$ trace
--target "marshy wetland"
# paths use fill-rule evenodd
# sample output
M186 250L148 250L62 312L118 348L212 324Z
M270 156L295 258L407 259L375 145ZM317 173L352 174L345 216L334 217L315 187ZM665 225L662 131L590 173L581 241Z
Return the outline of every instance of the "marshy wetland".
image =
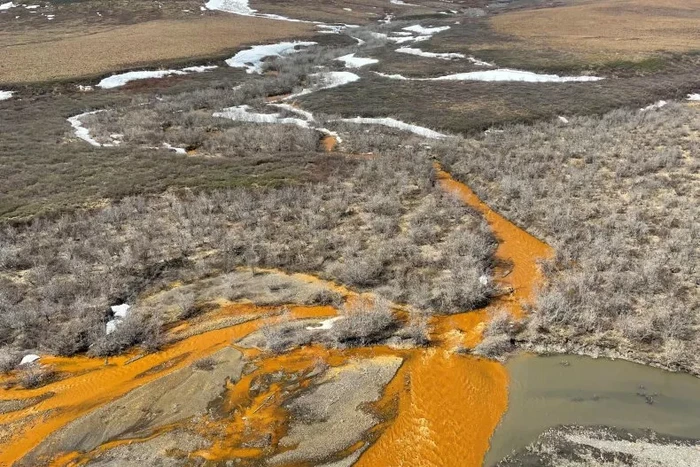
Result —
M538 2L348 2L180 1L156 6L139 2L51 2L0 6L0 21L8 26L0 44L19 65L0 68L0 163L4 173L0 200L0 466L539 466L700 466L700 361L698 253L700 108L692 96L700 90L695 38L688 28L699 19L676 1L654 9L642 0L609 3L569 1L542 9ZM586 39L581 10L604 22L623 14L619 33ZM562 22L545 36L535 36L522 20ZM66 66L67 45L100 59ZM162 37L131 55L129 43L141 37ZM191 29L206 39L178 45ZM639 27L639 16L667 28Z

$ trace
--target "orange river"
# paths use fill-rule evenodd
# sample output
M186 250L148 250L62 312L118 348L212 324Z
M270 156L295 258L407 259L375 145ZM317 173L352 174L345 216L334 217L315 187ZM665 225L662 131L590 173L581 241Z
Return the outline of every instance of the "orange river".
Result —
M489 445L489 438L507 407L508 374L500 363L454 352L458 348L470 348L477 345L491 309L503 306L518 318L523 314L522 305L530 301L541 279L537 261L552 256L551 249L489 208L466 186L436 166L440 186L483 214L499 241L496 257L512 265L512 270L496 281L513 292L499 298L485 309L433 318L433 347L405 350L378 348L341 351L312 346L271 357L248 349L244 355L255 362L257 369L234 384L228 384L225 404L234 414L221 426L199 421L196 430L205 436L212 432L213 446L193 454L212 461L236 457L254 459L261 454L257 449L241 448L242 422L273 433L273 444L285 433L287 415L282 406L283 385L272 385L267 392L251 397L247 391L256 376L277 371L309 371L319 359L331 366L343 365L351 359L380 354L395 354L404 358L404 363L375 408L395 407L393 417L379 427L372 443L363 453L355 465L359 467L396 466L452 466L459 467L480 466ZM243 323L184 338L155 353L114 357L108 360L84 357L65 358L44 356L41 363L51 365L64 377L38 389L0 388L0 401L33 399L33 404L23 409L0 414L0 466L12 466L50 434L99 406L119 398L131 390L184 367L229 345L274 319L275 307L260 307L250 304L230 304L217 311L217 318L239 315L254 318ZM337 314L332 307L293 306L288 306L294 318L327 317ZM62 453L50 463L57 466L84 464L94 453ZM347 299L357 295L341 286L335 286ZM119 441L107 443L98 449L102 451L123 443ZM312 276L296 275L308 281L318 280ZM184 323L170 332L189 327ZM0 386L9 378L0 376Z

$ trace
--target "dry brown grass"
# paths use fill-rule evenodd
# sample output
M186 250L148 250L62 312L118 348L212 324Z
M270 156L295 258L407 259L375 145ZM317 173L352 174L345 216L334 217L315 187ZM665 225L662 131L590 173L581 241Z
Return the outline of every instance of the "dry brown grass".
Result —
M9 34L0 34L0 49L2 53L0 64L0 83L22 83L66 79L100 74L115 70L144 65L148 63L173 61L219 54L244 44L267 42L287 38L313 34L313 26L309 24L286 22L222 14L202 17L189 20L157 20L134 24L108 27L97 25L84 28L79 35L59 23L54 27L46 27Z
M528 42L535 47L550 47L605 59L640 59L659 51L674 52L687 52L700 49L700 0L596 0L579 4L560 7L511 12L493 17L490 24L499 33L513 35Z

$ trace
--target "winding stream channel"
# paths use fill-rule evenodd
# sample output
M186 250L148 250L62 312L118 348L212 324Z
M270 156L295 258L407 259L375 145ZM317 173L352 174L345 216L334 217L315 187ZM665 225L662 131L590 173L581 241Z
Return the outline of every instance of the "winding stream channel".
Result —
M687 375L676 375L621 361L595 360L579 357L517 357L506 365L456 352L457 348L471 348L478 344L491 308L504 307L519 317L541 279L537 261L553 254L552 249L490 209L470 189L437 167L439 185L484 215L500 243L495 255L513 270L497 272L496 280L512 292L482 310L433 318L433 347L402 350L384 347L332 350L313 345L271 357L253 348L240 348L243 358L255 366L236 381L228 380L224 394L216 404L219 418L169 419L143 438L114 437L77 451L62 449L59 438L48 458L40 456L46 439L82 417L90 416L102 407L185 369L201 358L214 355L278 318L278 308L236 303L223 304L209 319L212 329L199 332L187 322L168 331L174 342L158 352L142 355L131 354L108 359L43 357L42 363L50 364L67 377L38 389L0 389L0 407L9 401L20 405L16 410L0 412L0 465L35 465L39 458L43 465L84 465L102 453L122 445L147 441L156 435L186 426L212 443L187 455L215 461L237 458L255 462L264 452L248 439L256 433L270 433L270 441L276 445L289 431L285 399L291 392L306 388L320 361L331 369L367 358L401 358L403 363L373 408L385 417L361 442L357 442L341 454L355 458L343 465L369 466L471 466L492 465L514 449L524 447L548 427L564 423L616 424L625 427L648 427L665 433L700 436L700 381ZM328 306L288 306L293 319L326 318L336 316L336 310ZM283 372L297 372L299 379L277 381L262 389L253 390L260 378ZM655 396L658 402L650 405L638 394L641 383ZM359 296L343 287L330 284L349 301ZM321 281L311 275L293 275L305 282Z

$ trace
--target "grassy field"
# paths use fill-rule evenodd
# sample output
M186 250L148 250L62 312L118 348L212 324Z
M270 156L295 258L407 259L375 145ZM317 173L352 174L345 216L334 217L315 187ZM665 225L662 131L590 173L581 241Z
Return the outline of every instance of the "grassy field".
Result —
M552 49L569 52L591 61L640 60L661 52L694 52L700 50L700 0L619 0L605 1L593 0L559 7L517 11L495 16L490 21L496 33L513 36L523 40L530 49Z
M112 27L94 26L83 29L83 33L76 35L72 25L65 26L58 22L55 27L46 27L17 34L4 34L0 36L0 48L3 52L3 59L0 65L0 83L21 83L47 81L98 75L112 71L179 60L184 61L206 56L218 55L246 44L273 42L283 38L309 36L313 31L312 25L219 14L212 14L201 17L197 15L191 20L173 19L154 20L136 24L117 25Z

